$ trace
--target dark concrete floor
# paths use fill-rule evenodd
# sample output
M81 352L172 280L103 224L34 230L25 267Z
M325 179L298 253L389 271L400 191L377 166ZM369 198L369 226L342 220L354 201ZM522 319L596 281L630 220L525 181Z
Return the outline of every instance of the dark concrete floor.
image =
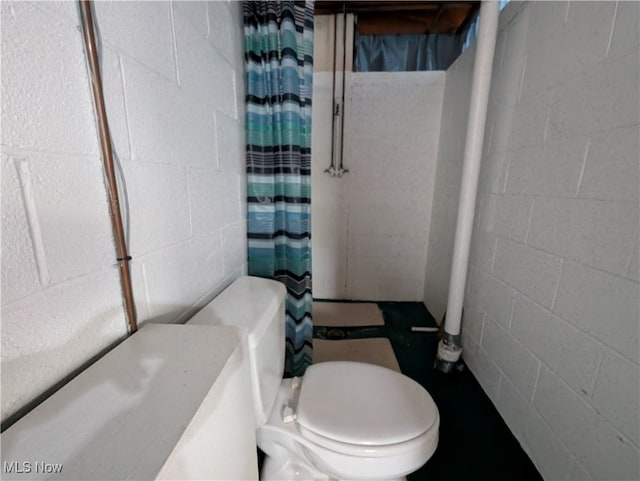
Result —
M434 455L420 470L408 476L409 481L538 481L542 478L470 371L461 363L461 370L447 375L433 369L437 346L437 336L432 333L417 333L409 331L411 326L436 326L435 321L423 304L418 302L377 302L385 321L385 326L329 329L318 326L314 327L314 337L354 339L372 337L387 337L391 342L402 372L418 382L429 391L439 409L441 420L439 445Z

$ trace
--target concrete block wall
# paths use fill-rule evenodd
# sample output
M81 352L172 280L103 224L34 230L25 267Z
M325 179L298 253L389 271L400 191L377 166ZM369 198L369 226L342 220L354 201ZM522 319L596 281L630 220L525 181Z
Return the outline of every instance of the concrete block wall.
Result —
M424 239L429 236L431 220L431 203L433 194L445 76L444 72L374 72L370 73L354 73L351 78L345 125L345 164L349 171L346 180L348 203L348 241L347 294L349 298L358 299L411 301L420 300L424 289L424 273L426 258Z
M345 81L345 103L343 165L350 171L341 178L331 177L324 173L331 163L332 144L333 26L332 16L318 16L315 29L312 153L312 210L314 298L415 301L422 298L426 252L425 238L429 233L444 86L444 72L347 73Z
M473 45L465 54L458 58L454 64L450 66L446 73L437 157L431 215L431 222L425 266L423 299L429 310L436 320L440 321L446 309L452 254L452 248L454 239L465 142L463 136L466 129L475 50Z
M346 187L347 177L331 177L323 171L331 165L332 148L333 86L333 72L317 71L320 66L314 63L312 126L312 253L313 297L318 298L343 299L347 297L348 221L348 192ZM318 35L328 29L322 29L323 25L316 24L315 45L318 45ZM315 51L323 52L322 48Z
M444 84L444 72L348 73L346 81L344 148L343 164L350 171L341 178L330 177L323 172L331 163L332 113L332 73L316 72L314 76L314 112L312 158L312 209L314 297L371 300L417 301L422 298L426 257L425 238L429 233Z
M134 290L140 322L182 322L246 269L242 16L240 2L96 2L96 16L103 38L103 81L113 139L125 173L130 205L130 244ZM113 244L92 99L76 2L2 2L2 414L5 418L127 332Z
M501 15L473 241L463 324L464 359L546 480L629 480L639 478L640 445L639 288L638 279L639 187L639 4L635 2L511 2ZM469 79L472 62L463 56L448 73L447 83ZM447 168L443 162L452 161L451 170L459 169L458 160L440 157L437 184ZM452 108L466 116L456 101L445 99L444 112ZM441 136L441 152L453 151L448 140Z

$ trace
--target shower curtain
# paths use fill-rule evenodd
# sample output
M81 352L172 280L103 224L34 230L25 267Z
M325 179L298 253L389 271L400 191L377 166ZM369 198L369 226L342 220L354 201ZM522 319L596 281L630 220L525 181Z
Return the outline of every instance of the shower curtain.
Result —
M248 270L250 275L276 279L286 285L286 375L301 375L312 360L310 192L311 144L311 117L313 34L313 1L245 1L243 6L246 74L246 87L248 235Z

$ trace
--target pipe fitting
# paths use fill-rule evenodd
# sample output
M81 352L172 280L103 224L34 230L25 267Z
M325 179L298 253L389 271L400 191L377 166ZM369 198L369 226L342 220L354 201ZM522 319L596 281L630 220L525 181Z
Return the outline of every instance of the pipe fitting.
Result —
M437 356L434 365L435 368L445 373L449 373L453 371L460 359L462 352L462 347L460 343L460 335L455 336L445 333L445 337L438 343Z
M459 334L452 334L445 331L442 338L442 342L447 346L452 348L456 347L460 347L460 349L462 345L461 340L461 335Z

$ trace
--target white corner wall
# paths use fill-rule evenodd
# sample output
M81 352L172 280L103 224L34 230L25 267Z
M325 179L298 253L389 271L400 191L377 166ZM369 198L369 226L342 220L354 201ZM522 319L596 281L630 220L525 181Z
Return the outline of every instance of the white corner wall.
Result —
M127 332L114 250L93 107L76 2L2 2L2 415L4 419ZM132 273L139 321L176 322L186 318L245 269L246 255L242 30L240 2L96 2L96 18L103 36L103 77L108 112L116 149L124 166L130 200Z
M431 217L424 280L423 300L429 311L439 323L442 319L447 305L449 281L452 259L465 143L464 135L467 125L475 51L475 44L454 62L446 72L439 141L437 155L437 164L434 174L434 181Z
M345 84L344 151L343 164L350 171L341 178L331 177L323 172L331 163L332 135L332 74L333 28L330 16L320 16L316 23L313 106L312 159L312 210L314 298L413 301L422 300L426 254L425 239L429 234L445 76L445 72L379 72L363 73L347 72Z
M347 73L343 166L350 171L341 178L330 177L323 172L331 163L332 73L319 72L314 74L314 106L312 158L312 209L314 297L371 300L415 301L422 299L426 253L425 239L429 233L444 84L444 72Z
M354 299L377 300L416 301L422 298L426 257L425 237L429 235L444 85L445 72L390 72L355 73L351 78L351 94L346 112L345 153L345 164L349 171L345 183L348 200L348 232L347 297Z
M640 396L638 275L639 189L639 4L635 2L571 2L511 2L502 13L496 56L470 272L467 285L463 329L464 359L546 480L627 480L639 478L639 438ZM463 56L448 73L447 82L459 84L471 76L472 62ZM437 184L455 175L456 160L440 156ZM433 226L429 249L429 263L442 246ZM437 189L433 219L445 212ZM443 132L440 153L456 151ZM447 96L443 111L460 107ZM438 282L448 282L448 272L440 271ZM464 126L466 115L460 108L459 123ZM461 86L460 97L467 95Z

